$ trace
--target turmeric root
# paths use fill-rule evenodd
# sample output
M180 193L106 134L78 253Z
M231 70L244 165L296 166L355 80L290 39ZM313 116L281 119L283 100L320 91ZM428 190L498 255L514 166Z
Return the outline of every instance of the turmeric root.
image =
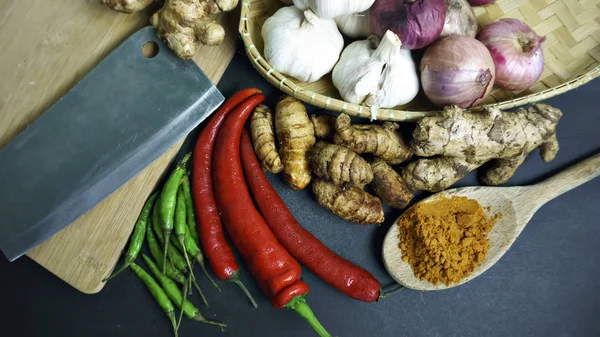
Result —
M273 125L273 116L268 106L261 104L256 107L251 117L250 125L252 141L253 143L255 152L264 169L269 172L277 174L283 169L283 165L276 147Z
M351 183L358 187L362 187L373 180L373 173L369 164L363 159L351 150L341 146L320 141L314 146L311 158L311 162L314 173L320 177L329 180L338 186L346 183Z
M164 6L150 18L150 22L158 31L159 38L165 40L169 47L180 57L185 59L193 57L196 53L200 43L207 45L218 45L223 41L225 32L222 26L209 17L209 14L219 12L220 8L214 0L166 0Z
M376 197L371 195L360 188L355 186L346 189L327 181L320 179L316 179L311 186L318 202L322 206L329 209L335 214L347 220L361 224L370 224L381 223L385 220L381 201Z
M304 106L301 102L290 96L283 96L276 105L276 114L275 119L276 133L280 146L280 155L283 166L283 179L293 190L300 190L306 187L310 183L311 177L310 159L309 156L311 150L315 143L315 138L313 125L310 121Z
M345 114L341 114L336 118L335 127L334 142L349 148L358 153L371 153L392 164L398 164L407 160L411 157L412 153L397 130L399 127L398 123L386 122L381 126L376 124L356 125L351 125L351 121L349 116Z
M544 104L538 104L526 109L521 109L516 112L504 112L492 107L481 113L468 113L455 106L446 107L441 116L427 117L419 121L413 133L412 149L417 155L427 157L438 156L434 158L420 159L407 165L403 171L402 176L406 183L413 189L432 191L438 191L448 188L469 172L490 161L490 167L484 174L482 180L485 184L492 185L502 184L512 177L527 155L539 146L542 159L548 162L554 158L558 150L558 144L555 133L557 124L562 114L560 110Z
M317 138L329 139L333 136L333 132L335 121L335 117L328 115L320 114L322 115L316 115L312 114L310 118L315 130L315 134Z
M111 9L121 12L126 13L131 13L143 10L151 4L155 0L101 0L101 2Z
M383 203L388 205L394 208L401 209L405 208L410 202L413 197L412 192L397 172L381 159L378 159L371 163L374 178L370 185L377 196L381 199Z

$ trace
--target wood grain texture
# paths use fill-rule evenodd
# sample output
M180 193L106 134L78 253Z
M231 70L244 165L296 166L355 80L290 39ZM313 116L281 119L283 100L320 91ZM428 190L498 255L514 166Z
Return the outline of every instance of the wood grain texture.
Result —
M115 12L102 6L99 0L68 0L54 1L32 0L27 1L5 0L0 2L0 71L2 78L0 82L0 148L2 148L39 117L117 46L136 31L148 24L148 17L156 8L129 15ZM181 141L126 184L87 213L45 242L31 251L27 255L72 286L85 293L97 293L104 285L101 281L113 268L126 244L140 210L144 202L176 154L181 145ZM236 29L228 23L226 39L219 47L201 47L194 60L214 83L218 82L235 53L237 41ZM229 20L225 17L219 20L235 23L236 19Z
M442 284L433 284L415 277L411 266L406 262L402 260L402 252L399 246L399 235L398 218L385 237L383 245L383 255L384 265L392 277L399 283L411 289L427 291L448 289L465 283L477 277L495 264L510 248L537 210L547 202L595 178L600 176L600 154L596 154L542 182L534 185L523 187L468 187L452 189L438 193L420 202L431 202L441 198L449 198L453 196L462 196L476 200L483 206L489 216L499 213L503 214L488 234L490 245L486 260L470 275L459 282L448 285Z

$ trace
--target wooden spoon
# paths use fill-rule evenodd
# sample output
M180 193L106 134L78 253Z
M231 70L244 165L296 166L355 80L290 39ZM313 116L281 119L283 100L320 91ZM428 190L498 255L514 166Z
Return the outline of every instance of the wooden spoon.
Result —
M398 218L388 232L383 242L383 258L385 266L392 278L406 287L417 290L439 290L451 288L470 281L484 272L498 261L508 250L537 210L547 202L572 189L600 175L600 154L596 154L542 182L529 186L503 187L468 187L451 189L436 194L421 201L426 203L441 198L450 198L454 196L462 196L476 200L486 209L486 213L491 216L499 212L503 215L496 223L488 235L490 245L486 260L470 275L459 282L448 285L441 283L435 284L416 278L410 265L402 260L402 253L399 247Z

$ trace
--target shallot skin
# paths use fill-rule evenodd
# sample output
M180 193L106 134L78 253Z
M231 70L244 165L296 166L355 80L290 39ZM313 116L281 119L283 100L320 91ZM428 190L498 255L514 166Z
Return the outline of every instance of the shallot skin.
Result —
M545 37L538 36L527 24L516 19L502 19L483 28L477 39L482 42L488 49L494 61L496 72L496 86L503 89L512 90L524 90L530 87L540 79L544 69L544 57L541 45L545 40Z
M425 53L420 65L421 81L426 96L437 106L456 105L462 108L467 108L482 102L492 89L495 79L495 66L489 51L482 43L472 37L453 35L441 40L430 46Z
M370 10L371 14L373 30L376 35L383 36L388 29L397 34L402 43L402 48L411 50L423 48L435 41L439 36L443 28L447 10L446 4L445 0L376 0Z

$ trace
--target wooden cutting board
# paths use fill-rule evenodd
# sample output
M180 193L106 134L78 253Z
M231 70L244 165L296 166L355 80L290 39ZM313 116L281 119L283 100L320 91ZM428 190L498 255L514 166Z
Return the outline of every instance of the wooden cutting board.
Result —
M150 8L143 12L129 15L115 12L102 6L99 0L64 0L58 1L36 0L2 0L0 4L0 140L0 150L66 93L86 74L118 45L137 30L148 24L148 16L158 8ZM91 294L100 291L105 284L101 281L112 270L126 244L135 222L144 202L173 159L181 145L181 141L117 191L73 223L27 254L32 259L80 291ZM240 12L232 12L219 19L226 23L227 38L220 47L202 47L194 60L214 83L218 82L231 60L236 50L237 36L235 16Z

